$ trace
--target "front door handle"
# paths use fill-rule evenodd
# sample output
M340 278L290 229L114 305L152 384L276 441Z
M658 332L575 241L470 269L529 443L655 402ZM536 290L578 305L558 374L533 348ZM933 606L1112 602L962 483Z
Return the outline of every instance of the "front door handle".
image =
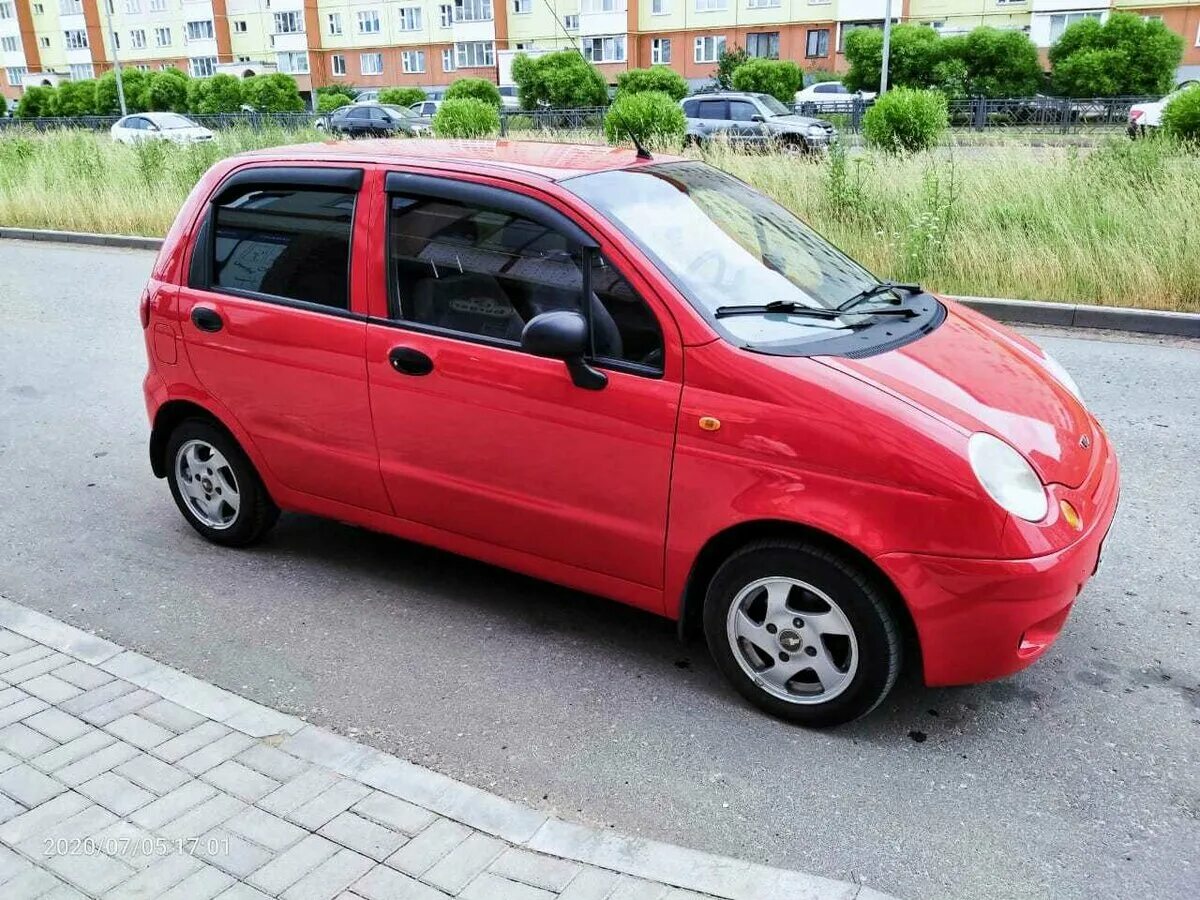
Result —
M214 310L208 307L202 306L194 306L191 312L191 319L194 325L199 329L206 332L219 332L223 327L223 321L220 315Z
M389 362L394 369L402 374L420 376L429 374L434 368L432 359L424 353L413 348L402 346L398 346L391 349L389 353Z

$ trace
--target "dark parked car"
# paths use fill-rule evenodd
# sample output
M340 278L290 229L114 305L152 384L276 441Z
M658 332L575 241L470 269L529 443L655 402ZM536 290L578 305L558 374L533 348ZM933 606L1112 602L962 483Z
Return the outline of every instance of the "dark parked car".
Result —
M685 98L681 103L687 122L687 141L692 144L704 144L716 136L742 146L776 147L793 151L812 151L824 148L837 139L837 133L829 121L797 115L774 97L768 94L728 92L705 94Z
M331 134L342 134L352 136L371 136L376 137L416 135L428 130L427 121L422 120L409 110L397 106L367 103L340 107L328 116L326 127Z

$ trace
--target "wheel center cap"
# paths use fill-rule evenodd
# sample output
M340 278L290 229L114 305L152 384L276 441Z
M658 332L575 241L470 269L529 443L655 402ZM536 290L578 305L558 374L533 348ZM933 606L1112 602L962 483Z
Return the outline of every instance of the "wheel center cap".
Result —
M205 492L211 492L213 487L213 482L208 478L206 477L201 479L202 486Z
M786 651L793 652L799 649L802 645L802 638L797 632L790 630L784 630L779 633L778 637L778 641L781 647Z

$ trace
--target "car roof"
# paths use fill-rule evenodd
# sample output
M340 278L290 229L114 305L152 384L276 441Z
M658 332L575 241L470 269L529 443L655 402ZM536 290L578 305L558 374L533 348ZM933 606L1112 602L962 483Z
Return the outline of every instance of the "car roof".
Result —
M421 165L451 164L455 169L485 171L497 169L555 181L592 172L631 168L644 165L649 161L637 158L635 150L628 148L548 142L498 140L454 140L401 138L360 141L329 141L252 151L241 156L287 163L302 161L357 162L386 165L405 162ZM657 155L653 162L678 160L675 156Z
M708 99L753 98L758 99L767 96L760 92L732 91L711 91L709 92L698 92L685 98L685 100L698 99Z

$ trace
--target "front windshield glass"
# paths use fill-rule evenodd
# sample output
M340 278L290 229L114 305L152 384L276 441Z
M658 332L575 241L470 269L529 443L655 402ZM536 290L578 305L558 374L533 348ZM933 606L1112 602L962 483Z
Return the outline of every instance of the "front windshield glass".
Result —
M561 183L604 215L639 245L692 303L711 319L718 307L786 301L808 307L835 308L878 280L783 207L733 177L703 163L689 161L594 173L565 180ZM857 309L852 316L823 321L783 312L716 319L718 327L739 340L756 344L824 338L860 317Z
M158 124L160 128L167 129L188 128L197 127L196 123L189 119L180 115L169 113L164 113L156 116L154 121Z
M758 98L759 102L769 110L772 115L791 115L792 111L772 95L760 95Z
M395 118L400 119L406 119L415 117L415 114L411 110L391 105L384 105L382 108L389 113Z

